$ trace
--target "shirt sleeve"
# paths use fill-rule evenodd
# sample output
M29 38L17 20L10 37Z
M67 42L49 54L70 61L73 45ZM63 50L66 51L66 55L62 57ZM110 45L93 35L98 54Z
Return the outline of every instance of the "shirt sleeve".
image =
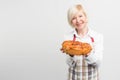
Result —
M73 67L75 65L76 61L75 56L72 57L68 54L66 54L66 63L67 63L69 67ZM72 40L72 39L71 35L73 34L68 34L70 35L67 34L65 35L64 36L64 41L67 40Z
M67 54L66 64L67 62L68 66L73 67L75 65L76 61L76 60L74 56L72 57L68 55Z
M103 35L99 34L101 35L97 36L97 38L93 45L93 49L90 53L86 58L86 60L88 63L89 64L96 65L100 65L101 62L103 57Z

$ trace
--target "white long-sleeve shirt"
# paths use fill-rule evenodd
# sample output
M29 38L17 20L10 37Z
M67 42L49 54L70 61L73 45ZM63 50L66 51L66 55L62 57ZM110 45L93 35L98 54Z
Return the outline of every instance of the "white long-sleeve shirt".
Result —
M87 57L85 57L86 62L89 64L93 65L97 65L97 66L101 63L103 56L103 35L97 32L92 30L89 28L88 33L82 38L77 34L76 30L74 30L66 34L64 37L65 40L73 40L73 36L75 33L76 37L76 41L85 42L89 43L92 47L92 50ZM79 56L74 55L76 56L72 57L68 55L67 56L67 64L72 67L73 66L74 66L76 61L78 60L82 61L79 63L79 65L82 65L82 62L83 55ZM94 43L92 42L90 37L92 37L94 39Z

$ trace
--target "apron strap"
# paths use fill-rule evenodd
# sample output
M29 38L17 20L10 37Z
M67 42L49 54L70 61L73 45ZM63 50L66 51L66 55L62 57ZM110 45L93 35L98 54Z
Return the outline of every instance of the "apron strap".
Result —
M94 41L94 38L92 37L90 37L93 44Z
M73 41L76 41L76 35L74 33L73 37Z

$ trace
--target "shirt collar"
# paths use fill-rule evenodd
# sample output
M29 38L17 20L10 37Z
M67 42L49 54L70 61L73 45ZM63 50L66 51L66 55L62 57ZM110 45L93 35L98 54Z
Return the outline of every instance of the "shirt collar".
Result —
M92 31L91 28L88 28L88 31L86 35L84 36L93 36L91 35ZM76 29L74 29L73 34L75 34L76 37L80 37L77 33Z

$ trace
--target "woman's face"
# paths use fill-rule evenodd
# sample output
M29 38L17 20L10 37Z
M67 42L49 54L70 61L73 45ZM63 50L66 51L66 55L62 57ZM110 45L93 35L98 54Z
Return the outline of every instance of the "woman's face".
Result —
M82 11L80 11L76 13L73 17L71 22L74 27L78 30L84 29L86 26L87 21L87 17L85 15Z

